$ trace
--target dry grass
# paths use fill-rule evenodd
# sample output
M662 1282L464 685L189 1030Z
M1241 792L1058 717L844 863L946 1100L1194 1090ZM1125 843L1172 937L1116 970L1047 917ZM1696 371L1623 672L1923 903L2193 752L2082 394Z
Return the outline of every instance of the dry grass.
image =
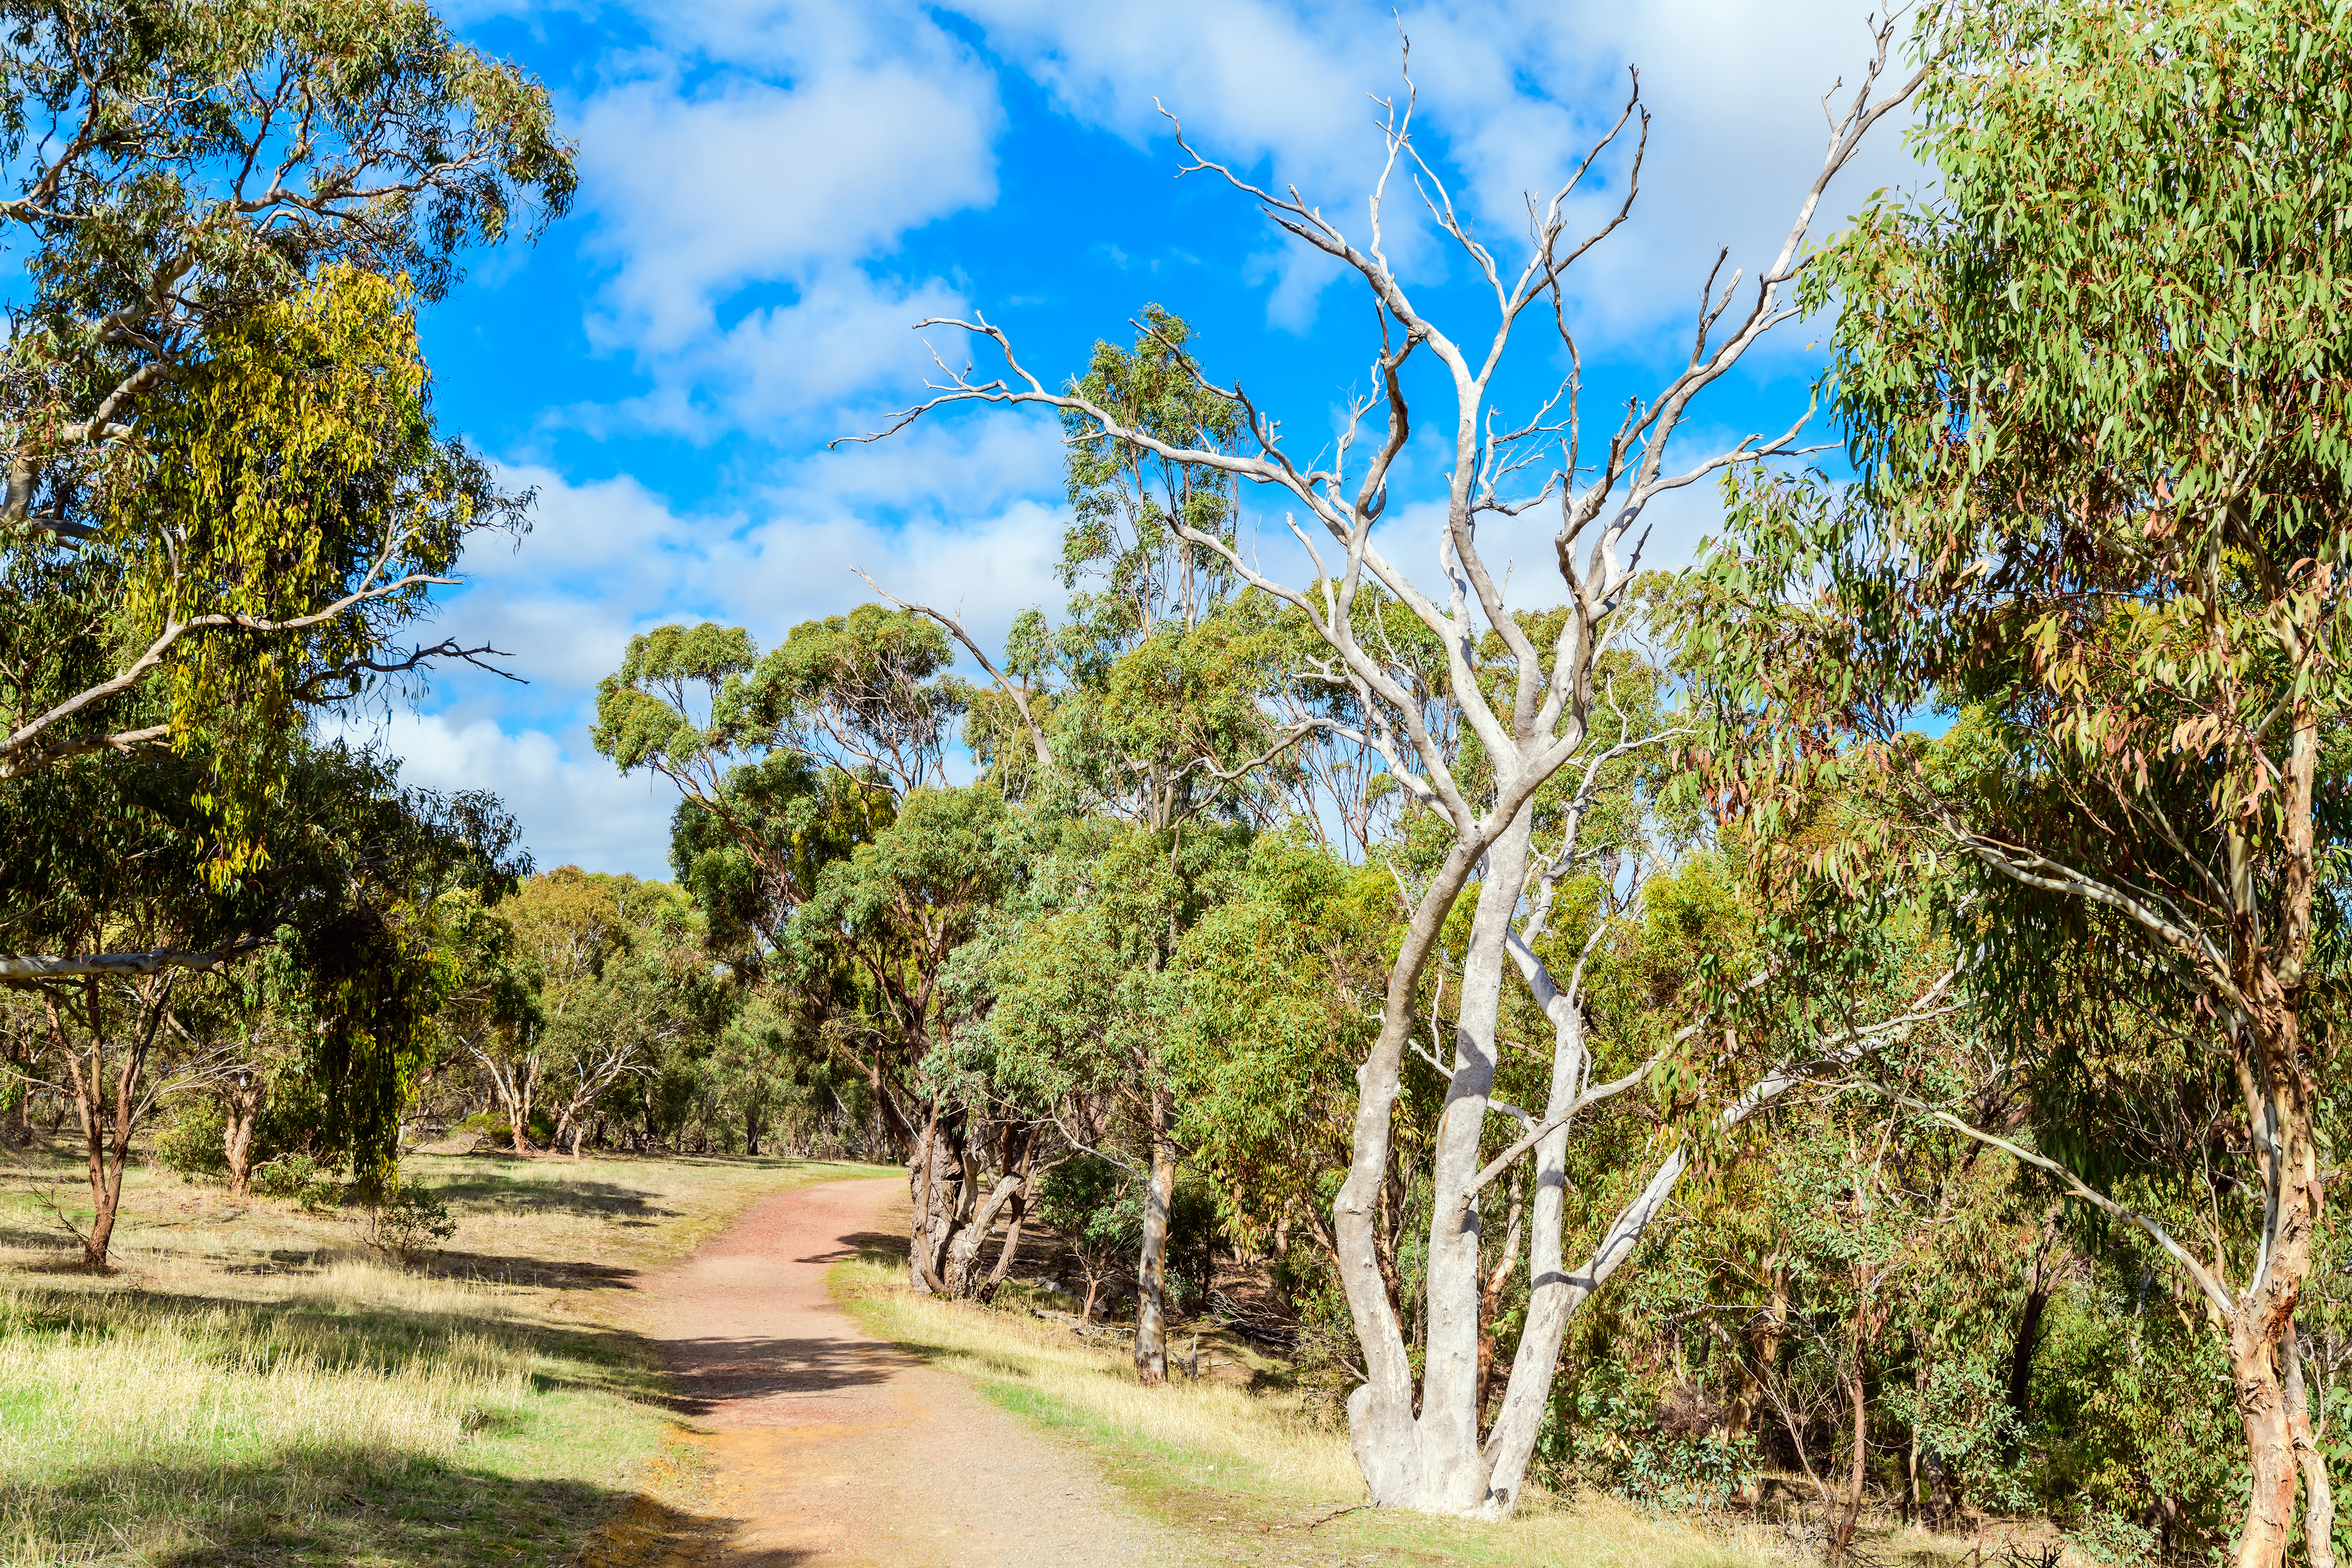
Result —
M1138 1385L1124 1353L1099 1348L1038 1319L914 1295L903 1287L901 1267L872 1259L842 1263L834 1273L835 1289L875 1333L928 1352L937 1363L971 1376L991 1398L1092 1448L1111 1476L1153 1512L1200 1532L1221 1560L1310 1564L1375 1562L1482 1563L1500 1567L1570 1563L1591 1568L1788 1568L1779 1535L1766 1529L1651 1517L1612 1498L1591 1495L1567 1501L1532 1494L1517 1519L1496 1526L1424 1519L1360 1508L1363 1487L1343 1436L1312 1427L1291 1396L1203 1379L1148 1390Z
M0 1564L231 1563L409 1565L564 1562L594 1526L644 1491L649 1465L672 1426L666 1387L646 1346L625 1329L620 1286L695 1247L760 1194L855 1171L774 1160L586 1161L411 1157L404 1178L441 1193L459 1222L448 1251L406 1271L370 1249L360 1211L312 1214L142 1169L131 1173L111 1275L84 1275L46 1197L79 1220L64 1152L34 1151L0 1174Z
M1036 1397L1052 1401L1097 1426L1212 1465L1237 1466L1236 1474L1285 1495L1353 1501L1362 1487L1344 1440L1313 1428L1289 1396L1252 1394L1231 1384L1183 1378L1158 1390L1139 1386L1124 1354L1107 1351L1036 1319L918 1295L903 1288L903 1270L866 1260L842 1264L834 1277L838 1291L858 1305L859 1315L877 1334L924 1348L940 1363L988 1381L1013 1381Z

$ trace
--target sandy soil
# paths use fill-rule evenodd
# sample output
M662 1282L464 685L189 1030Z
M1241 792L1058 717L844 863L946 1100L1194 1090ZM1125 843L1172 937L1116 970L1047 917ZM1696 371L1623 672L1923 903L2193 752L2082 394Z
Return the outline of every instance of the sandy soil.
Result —
M765 1199L693 1258L642 1285L641 1325L663 1348L712 1471L706 1517L694 1518L644 1502L617 1520L583 1558L583 1564L660 1563L665 1568L847 1568L851 1564L945 1568L1051 1568L1186 1563L1192 1556L1175 1537L1129 1511L1082 1458L1066 1452L915 1354L871 1338L831 1300L824 1281L829 1265L856 1252L856 1237L881 1229L877 1215L904 1184L885 1178L805 1187Z

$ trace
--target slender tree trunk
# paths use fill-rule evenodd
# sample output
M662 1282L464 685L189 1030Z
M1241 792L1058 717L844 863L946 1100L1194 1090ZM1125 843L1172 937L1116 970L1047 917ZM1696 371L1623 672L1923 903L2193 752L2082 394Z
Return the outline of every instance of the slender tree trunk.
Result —
M1381 1268L1377 1214L1393 1149L1391 1122L1402 1088L1402 1061L1408 1039L1416 1025L1418 984L1444 925L1444 922L1477 858L1474 851L1457 841L1416 906L1387 982L1381 1034L1358 1073L1360 1092L1352 1127L1349 1171L1332 1207L1336 1260L1367 1376L1348 1400L1351 1448L1376 1505L1398 1506L1412 1496L1417 1473L1411 1372L1390 1283ZM1542 1228L1539 1213L1535 1235L1540 1243Z
M1164 1290L1165 1260L1175 1172L1171 1099L1166 1088L1155 1085L1151 1094L1150 1174L1145 1195L1140 1256L1138 1271L1137 1314L1133 1358L1138 1378L1149 1386L1166 1381L1166 1332Z
M1854 1364L1851 1372L1849 1393L1853 1411L1850 1475L1846 1496L1828 1551L1829 1568L1836 1568L1843 1562L1856 1527L1866 1479L1867 1443L1866 1406L1861 1350L1857 1343Z
M2037 1268L2024 1300L2012 1348L2004 1399L2021 1428L2029 1416L2032 1357L2036 1351L2042 1321L2051 1292ZM2003 1444L2003 1460L2012 1464L2018 1456L2019 1439L2014 1434Z
M1487 1506L1492 1466L1480 1446L1481 1224L1477 1203L1464 1198L1477 1172L1496 1063L1496 1039L1508 942L1526 879L1532 827L1532 805L1523 808L1488 849L1464 959L1461 998L1450 1079L1432 1151L1433 1203L1427 1252L1428 1333L1419 1417L1417 1485L1409 1506L1448 1514L1469 1513Z
M2290 1346L2301 1290L2311 1273L2314 1235L2322 1203L2309 1086L2297 1044L2297 1018L2282 1001L2263 1023L2270 1026L2249 1044L2261 1071L2252 1109L2258 1138L2266 1118L2277 1128L2268 1202L2275 1207L2268 1260L2260 1286L2242 1292L2227 1316L2227 1344L2236 1403L2248 1442L2251 1479L2246 1519L2237 1544L2236 1568L2283 1568L2294 1532L2294 1503L2298 1477L2303 1471L2288 1385L2291 1370L2299 1382L2299 1359ZM2272 975L2263 974L2273 999L2280 989ZM2320 1468L2325 1490L2324 1462L2314 1449L2311 1461Z
M83 992L91 1040L86 1061L69 1049L53 992L44 991L47 1018L54 1039L68 1065L85 1141L93 1216L90 1230L84 1239L85 1266L100 1271L108 1267L111 1234L116 1225L133 1124L143 1106L140 1094L146 1056L164 1007L171 982L169 974L142 998L144 1018L133 1020L131 1034L117 1055L110 1103L105 1078L105 1033L100 981L96 976L85 977Z
M1501 1259L1488 1276L1481 1303L1477 1408L1483 1424L1493 1382L1495 1356L1501 1330L1500 1311L1502 1295L1517 1265L1524 1215L1523 1195L1515 1187L1512 1197Z
M2309 1568L2337 1568L2333 1545L2333 1512L2332 1488L2325 1457L2317 1447L2312 1424L2296 1328L2291 1323L2284 1341L2285 1365L2284 1389L2291 1437L2304 1480L2305 1503L2305 1541Z

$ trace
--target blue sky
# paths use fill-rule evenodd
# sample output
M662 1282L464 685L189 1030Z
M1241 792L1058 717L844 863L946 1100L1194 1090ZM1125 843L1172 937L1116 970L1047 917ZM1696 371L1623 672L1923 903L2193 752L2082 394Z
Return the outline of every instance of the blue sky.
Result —
M664 876L670 795L656 781L620 779L588 743L595 685L635 632L670 620L712 618L750 627L762 643L867 597L853 565L905 595L952 607L992 645L1020 608L1057 605L1061 449L1050 422L997 411L961 412L875 446L825 449L919 397L931 365L917 319L979 310L1011 330L1033 370L1059 381L1154 301L1192 320L1211 371L1240 381L1310 451L1350 393L1367 387L1374 324L1363 293L1205 175L1184 178L1154 97L1180 115L1195 144L1255 179L1286 183L1359 230L1381 149L1370 97L1398 90L1398 21L1384 5L1234 0L982 0L950 8L883 1L532 5L463 0L449 14L467 37L543 78L581 152L581 200L533 248L488 254L424 324L442 419L539 496L536 528L519 548L475 551L437 629L496 643L523 685L458 669L379 727L414 783L496 788L518 812L539 862ZM1866 7L1839 0L1490 3L1405 7L1424 150L1507 261L1528 188L1551 186L1619 110L1632 63L1655 117L1636 217L1577 269L1572 295L1594 423L1685 355L1696 294L1719 244L1751 269L1776 248L1826 140L1820 95L1864 63ZM1801 409L1816 361L1799 322L1699 404L1686 448L1785 424ZM1391 208L1391 252L1429 316L1483 340L1493 311L1427 223ZM1694 487L1655 509L1654 561L1684 560L1712 522L1713 493ZM1832 221L1880 184L1915 179L1892 127L1831 192ZM1444 454L1418 441L1385 528L1409 533L1443 482ZM1550 333L1528 332L1517 402L1541 395L1563 362ZM1621 193L1622 165L1592 181L1594 204ZM1547 598L1532 571L1515 578L1514 599ZM1446 423L1425 385L1422 432ZM1514 559L1545 560L1539 525ZM930 343L960 361L957 335L933 331Z

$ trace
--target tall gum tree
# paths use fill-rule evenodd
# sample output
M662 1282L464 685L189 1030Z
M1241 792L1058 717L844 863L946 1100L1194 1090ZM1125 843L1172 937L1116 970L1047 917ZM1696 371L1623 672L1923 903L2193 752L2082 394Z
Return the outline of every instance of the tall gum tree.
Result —
M545 93L529 76L468 49L418 0L239 0L157 6L121 0L9 0L0 10L0 131L16 193L0 200L0 238L27 264L0 354L0 608L15 632L0 653L0 784L165 744L205 764L204 799L224 829L208 875L238 875L268 852L248 832L283 787L307 711L429 663L489 650L398 641L452 570L464 537L488 522L520 523L520 500L499 495L483 463L433 430L411 308L446 294L463 252L563 212L576 180ZM0 955L0 979L216 963L219 954Z
M1940 54L1922 95L1918 142L1942 176L1932 200L1880 197L1828 249L1808 287L1843 302L1832 335L1834 398L1858 475L1850 487L1819 476L1753 488L1710 575L1729 609L1712 684L1726 716L1756 727L1717 785L1761 820L1847 778L1872 779L1900 802L1901 842L1975 879L1958 917L1989 963L1977 999L2040 1079L2031 1138L1990 1141L2053 1174L2074 1197L2141 1227L2193 1284L2227 1353L2251 1469L2240 1568L2278 1568L2293 1542L2299 1478L2310 1562L2332 1564L2330 1480L2300 1374L2296 1324L2325 1217L2326 1154L2315 1121L2328 1085L2311 1010L2331 991L2329 862L2345 844L2344 786L2322 743L2346 709L2347 571L2352 570L2352 7L2315 0L2252 4L1941 4L1920 18ZM2260 1222L2251 1248L2201 1258L2105 1189L2133 1163L2115 1123L2067 1115L2066 1050L2090 1019L2162 1013L2125 1043L2183 1031L2181 1082L2223 1086L2171 1170L2139 1168L2159 1192L2245 1150ZM1959 711L1952 744L1926 746L1903 732L1926 706ZM1885 840L1850 846L1857 881L1905 859Z
M1065 535L1058 576L1071 595L1058 630L1033 611L1015 622L1002 673L954 617L927 606L904 606L940 622L999 678L1001 694L977 694L967 731L1000 789L1034 794L1051 813L1075 804L1127 821L1140 837L1113 839L1109 853L1139 859L1070 904L1115 916L1089 946L1093 956L1146 995L1172 988L1168 967L1189 925L1202 912L1200 857L1226 821L1264 817L1263 767L1312 731L1274 721L1265 709L1269 689L1282 684L1268 601L1244 596L1226 560L1239 536L1232 475L1110 437L1084 414L1065 411L1066 480L1075 520ZM1043 1079L1086 1084L1125 1110L1148 1154L1139 1246L1134 1367L1147 1385L1166 1379L1165 1260L1177 1175L1179 1105L1166 1059L1176 1012L1145 1004L1118 1022L1087 1013L1044 1022L1037 1009L1004 1009L994 1029L1013 1056L1062 1059ZM1078 393L1169 446L1230 442L1240 434L1237 411L1194 373L1190 326L1157 305L1147 307L1133 350L1098 341ZM1034 1021L1013 1033L1014 1016Z
M1306 588L1276 581L1232 542L1171 518L1172 530L1307 620L1324 652L1314 675L1350 697L1360 725L1321 716L1316 726L1369 747L1415 801L1446 823L1452 841L1412 905L1384 992L1380 1034L1360 1069L1349 1168L1333 1209L1339 1267L1367 1375L1348 1403L1353 1448L1375 1504L1496 1518L1514 1509L1546 1406L1567 1318L1624 1259L1680 1174L1673 1155L1580 1270L1561 1260L1562 1159L1573 1112L1643 1079L1591 1086L1574 977L1559 986L1515 928L1530 875L1575 863L1574 810L1562 842L1538 858L1532 844L1536 792L1574 762L1589 779L1621 737L1597 717L1593 673L1635 572L1643 508L1661 493L1792 450L1801 423L1774 441L1755 436L1686 466L1668 467L1668 448L1697 396L1786 319L1822 195L1876 123L1908 96L1918 78L1881 92L1894 30L1881 27L1859 90L1832 120L1827 147L1777 256L1743 294L1740 277L1707 272L1689 359L1650 399L1633 401L1596 454L1582 444L1581 361L1567 296L1570 269L1627 219L1637 191L1648 123L1636 78L1621 115L1559 190L1529 203L1526 257L1514 268L1477 239L1413 141L1412 85L1384 107L1386 157L1360 242L1298 195L1265 190L1196 152L1176 126L1187 172L1222 178L1286 234L1343 264L1369 288L1381 327L1370 395L1353 402L1324 456L1300 461L1246 393L1191 372L1239 416L1233 443L1181 439L1141 426L1076 384L1056 392L1023 366L1006 333L982 319L926 322L992 340L1008 370L995 381L954 372L888 430L950 403L1048 406L1111 444L1276 489L1308 520L1290 524L1314 564ZM1433 1142L1427 1351L1420 1388L1377 1254L1376 1217L1421 980L1453 908L1475 876L1480 883L1464 959L1449 1082ZM1480 1431L1480 1189L1529 1152L1538 1159L1530 1240L1535 1297L1492 1433ZM1433 594L1374 542L1412 424L1403 371L1417 354L1431 360L1452 403L1444 426L1449 466ZM1424 314L1384 249L1387 204L1394 184L1412 184L1492 298L1496 318L1483 338L1456 337ZM1556 1026L1551 1094L1542 1119L1497 1162L1485 1162L1501 988L1516 967ZM1568 606L1542 646L1505 606L1503 583L1482 555L1478 532L1545 505L1559 508L1552 547ZM1475 777L1455 769L1412 684L1383 645L1359 637L1358 605L1382 595L1403 606L1444 647L1453 701L1482 761ZM1564 353L1571 370L1554 393L1520 416L1497 407L1495 387L1530 311L1549 353ZM1570 229L1570 197L1611 149L1628 154L1622 195L1582 238ZM1741 1120L1795 1080L1782 1072L1724 1113ZM1481 642L1490 635L1507 652L1508 679L1485 680Z

